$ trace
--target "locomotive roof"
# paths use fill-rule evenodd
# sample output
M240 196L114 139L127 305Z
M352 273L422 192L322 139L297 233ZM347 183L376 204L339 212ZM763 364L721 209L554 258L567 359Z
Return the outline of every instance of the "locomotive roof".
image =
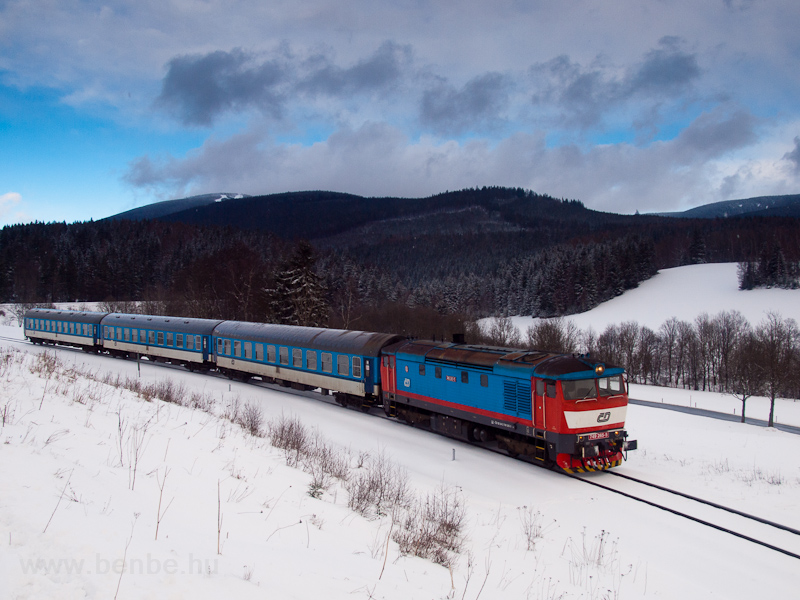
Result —
M383 347L403 339L399 335L350 330L330 329L324 328L228 321L224 321L215 328L214 335L258 342L306 348L325 351L376 357Z
M612 375L622 373L624 369L595 361L583 356L557 354L533 350L524 350L500 347L436 342L424 340L414 340L397 344L389 350L403 355L405 359L417 362L439 362L454 365L489 370L524 372L531 376L559 379L579 379L596 377L595 367L599 364L603 364L605 374Z
M51 319L72 322L98 324L108 313L103 312L79 311L37 308L26 311L25 318L30 318Z
M151 329L157 329L202 335L210 335L216 325L223 321L219 320L147 315L111 313L105 316L100 323L104 326L112 326Z

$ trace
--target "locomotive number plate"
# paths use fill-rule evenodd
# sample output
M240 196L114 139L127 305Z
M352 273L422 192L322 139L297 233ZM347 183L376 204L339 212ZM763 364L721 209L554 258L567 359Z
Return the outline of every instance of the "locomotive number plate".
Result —
M600 432L598 433L592 433L587 435L588 439L593 440L608 438L610 433L606 432Z

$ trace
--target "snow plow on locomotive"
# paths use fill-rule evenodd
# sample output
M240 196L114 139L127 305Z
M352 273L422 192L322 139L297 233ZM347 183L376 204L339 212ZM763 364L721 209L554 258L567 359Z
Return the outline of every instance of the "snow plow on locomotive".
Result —
M33 343L65 344L118 357L140 356L156 362L171 362L195 370L215 370L241 382L253 377L302 390L319 389L325 395L331 392L339 404L367 411L382 406L386 416L467 442L492 444L514 456L523 455L544 466L560 468L568 473L603 470L619 465L636 443L628 440L624 428L628 399L623 369L581 356L422 340L406 340L396 335L357 331L157 316L33 309L24 316L25 334Z

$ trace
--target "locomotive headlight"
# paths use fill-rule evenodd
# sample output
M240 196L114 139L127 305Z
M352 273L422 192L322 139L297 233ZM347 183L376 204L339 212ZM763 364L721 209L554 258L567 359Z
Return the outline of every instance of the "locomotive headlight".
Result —
M596 365L595 370L596 375L601 376L602 376L605 370L605 369L604 365L600 364Z

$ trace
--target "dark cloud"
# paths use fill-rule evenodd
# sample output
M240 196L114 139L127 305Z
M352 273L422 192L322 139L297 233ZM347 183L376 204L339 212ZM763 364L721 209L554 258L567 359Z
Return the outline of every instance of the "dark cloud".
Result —
M192 125L209 125L218 114L234 109L255 107L275 117L280 115L283 99L280 86L289 76L284 67L274 60L256 64L253 57L240 49L235 49L229 52L216 51L203 56L194 55L173 58L168 64L168 71L162 83L161 93L157 100L158 104L173 109L184 123Z
M460 90L441 81L435 88L424 91L420 109L420 118L423 124L439 133L457 135L467 131L483 131L495 128L502 123L502 111L506 108L508 101L508 89L509 83L506 77L498 73L492 72L477 77L469 81Z
M600 125L607 114L636 102L643 116L636 121L644 128L658 115L656 108L665 100L673 98L687 91L701 74L696 55L683 52L680 48L680 39L675 37L664 37L659 42L659 47L648 52L639 63L621 75L617 75L617 70L599 58L587 68L573 61L567 56L562 55L549 61L532 66L530 72L536 90L532 97L533 103L544 108L550 107L559 114L559 122L587 129Z
M796 136L794 139L795 146L793 150L784 154L783 159L787 160L791 163L793 163L793 169L796 174L800 174L800 136Z
M629 93L661 94L672 95L683 91L695 80L699 77L700 73L696 55L683 52L679 49L679 39L674 37L666 37L659 41L661 48L648 52L643 63L636 69L624 86Z
M298 84L298 89L313 94L336 96L346 93L359 93L385 89L393 85L402 78L403 71L411 59L411 46L403 46L387 41L370 57L348 68L341 68L332 63L330 59L323 55L317 55L303 65L311 71Z
M720 108L700 116L685 129L677 138L677 145L683 162L688 163L700 160L710 160L721 156L729 152L746 146L755 142L757 138L756 131L757 119L750 113L741 109L730 111Z

